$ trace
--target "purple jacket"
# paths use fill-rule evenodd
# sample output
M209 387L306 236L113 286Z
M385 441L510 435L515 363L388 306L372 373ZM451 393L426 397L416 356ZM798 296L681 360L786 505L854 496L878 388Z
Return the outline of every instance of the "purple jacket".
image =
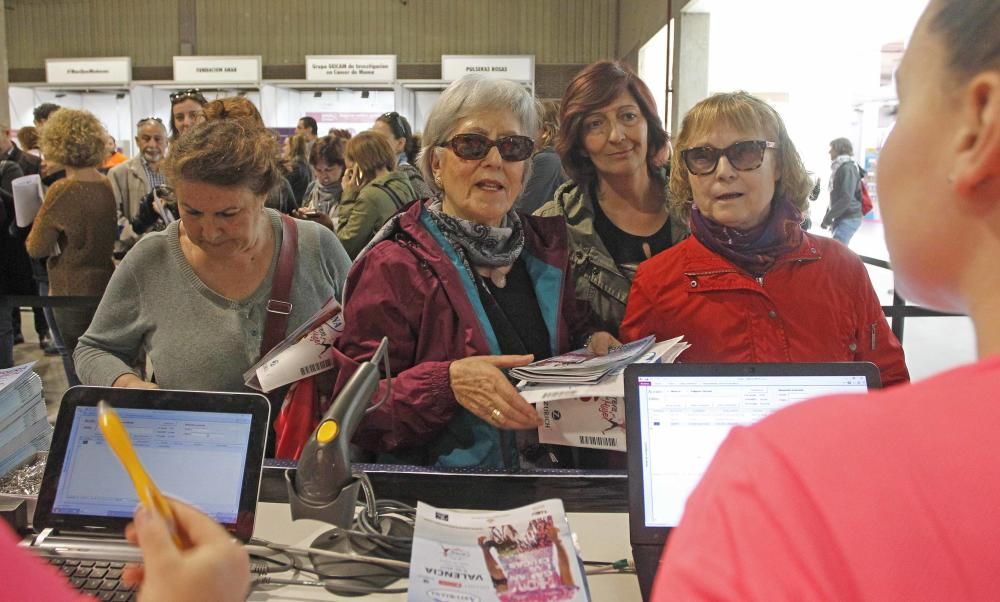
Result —
M405 209L391 234L359 256L348 275L345 291L345 330L336 343L340 363L335 392L343 387L360 362L370 359L383 336L388 336L392 374L392 396L374 412L366 416L353 440L363 448L381 452L380 461L446 466L513 466L517 462L510 431L502 433L459 406L450 387L449 368L451 361L475 355L493 355L501 353L472 281L452 249L427 215L422 202L414 202ZM596 327L589 306L576 300L568 260L567 230L563 218L522 216L526 241L522 256L532 280L555 355L578 347ZM381 399L385 385L384 380L373 399Z

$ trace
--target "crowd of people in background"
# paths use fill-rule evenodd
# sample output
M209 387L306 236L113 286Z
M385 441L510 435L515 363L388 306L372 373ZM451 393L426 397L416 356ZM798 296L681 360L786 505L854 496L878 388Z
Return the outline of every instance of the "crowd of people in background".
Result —
M292 331L330 296L342 301L348 326L338 343L332 391L317 391L315 399L329 399L386 334L393 333L394 401L365 420L357 441L370 457L428 464L622 467L624 454L539 445L528 432L536 421L534 411L509 384L501 370L585 345L596 352L652 334L663 340L684 333L694 344L684 359L695 361L875 361L889 385L908 380L901 348L888 328L861 262L839 244L804 232L798 225L815 189L777 112L744 93L712 97L690 111L674 151L646 84L624 63L600 60L577 73L561 99L537 100L518 85L468 76L441 94L420 137L400 112L383 113L363 132L335 130L320 138L316 119L305 115L281 143L246 97L207 98L196 88L172 93L169 119L151 116L136 121L135 156L125 160L102 125L90 113L43 104L36 111L35 126L43 161L5 139L4 184L23 173L44 172L47 195L31 229L4 228L4 244L20 251L19 270L4 290L102 298L96 309L60 309L35 318L40 339L62 355L69 384L243 390L241 373L267 351L268 303L278 273L286 217L297 217L292 307L284 328ZM832 141L834 195L857 185L849 141ZM853 208L838 201L826 215L839 241L853 233ZM741 327L758 314L767 317L758 328Z

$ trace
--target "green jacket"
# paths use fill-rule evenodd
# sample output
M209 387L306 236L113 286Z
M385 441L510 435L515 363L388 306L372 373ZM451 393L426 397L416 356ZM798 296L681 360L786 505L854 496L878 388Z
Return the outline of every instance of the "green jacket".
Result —
M556 190L554 198L536 211L534 215L547 216L564 216L567 222L570 244L570 261L576 283L576 297L590 303L603 328L617 337L620 325L623 319L634 274L626 274L616 265L607 248L595 230L593 203L597 202L596 193L590 186L581 186L569 180ZM687 221L671 212L669 219L671 224L671 244L675 244L687 236L689 232Z
M352 261L387 220L401 208L417 198L406 173L396 170L375 179L350 195L344 195L338 207L338 220L337 235Z

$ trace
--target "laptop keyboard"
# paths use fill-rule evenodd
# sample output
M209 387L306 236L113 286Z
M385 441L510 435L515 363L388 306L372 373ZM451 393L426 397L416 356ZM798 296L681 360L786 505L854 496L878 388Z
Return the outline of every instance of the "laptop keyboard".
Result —
M62 571L77 590L103 601L124 602L132 601L135 597L135 591L121 580L121 575L126 563L85 559L79 559L60 557L51 557L47 559L50 564L56 566Z

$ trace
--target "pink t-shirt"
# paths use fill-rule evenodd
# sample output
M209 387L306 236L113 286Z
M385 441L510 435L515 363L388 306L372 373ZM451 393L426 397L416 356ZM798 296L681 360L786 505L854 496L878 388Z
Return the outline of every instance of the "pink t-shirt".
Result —
M26 550L17 547L18 538L6 522L0 520L0 600L16 600L20 602L51 602L93 600L75 591L60 571L53 567L49 566Z
M937 376L917 384L900 386L866 396L842 396L809 401L781 411L751 427L735 429L720 449L702 481L690 498L680 526L671 534L654 585L653 600L996 600L1000 595L1000 359L993 357Z

